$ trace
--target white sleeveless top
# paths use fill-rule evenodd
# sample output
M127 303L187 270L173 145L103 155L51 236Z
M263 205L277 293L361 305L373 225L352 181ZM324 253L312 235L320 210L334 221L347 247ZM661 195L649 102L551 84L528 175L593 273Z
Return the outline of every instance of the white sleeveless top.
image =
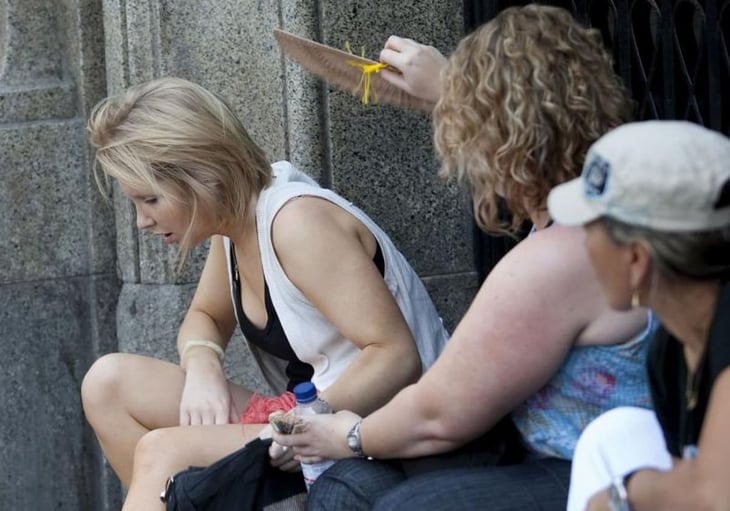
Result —
M385 266L384 281L398 304L416 342L424 371L431 366L447 342L448 334L421 280L387 235L362 211L330 190L322 188L313 180L286 161L272 163L273 175L272 185L260 192L256 209L257 233L265 281L268 286L272 302L291 347L299 359L314 368L313 382L319 390L324 390L332 384L359 353L359 348L343 336L331 322L305 297L287 277L276 256L271 238L272 222L280 208L293 198L301 196L316 196L330 201L353 215L369 229L381 247ZM284 370L288 362L275 358L248 342L249 347L268 382L276 392L284 392L287 380ZM224 238L226 253L230 250L230 239ZM230 258L226 258L230 275L231 269Z

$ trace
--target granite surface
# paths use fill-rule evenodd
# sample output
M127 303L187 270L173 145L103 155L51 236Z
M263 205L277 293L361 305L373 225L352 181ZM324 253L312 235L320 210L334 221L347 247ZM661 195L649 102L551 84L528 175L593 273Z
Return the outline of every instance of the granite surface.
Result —
M92 287L96 287L89 278L41 279L34 282L0 285L0 337L5 358L9 361L0 372L0 396L5 416L0 427L0 505L2 509L32 510L39 509L95 509L93 502L93 487L96 483L93 474L96 447L89 437L80 403L80 383L93 357L92 342L92 321L89 307Z
M40 122L20 125L0 126L0 153L2 157L2 172L0 176L0 238L3 242L0 246L0 283L58 278L66 275L83 275L88 268L89 256L89 242L88 225L90 217L89 200L91 190L89 170L84 164L86 147L80 120Z

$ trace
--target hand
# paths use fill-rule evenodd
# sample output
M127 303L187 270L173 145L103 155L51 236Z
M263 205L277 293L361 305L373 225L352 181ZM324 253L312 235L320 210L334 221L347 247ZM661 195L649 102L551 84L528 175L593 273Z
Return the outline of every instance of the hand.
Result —
M291 448L283 446L274 441L273 441L269 448L269 453L271 465L283 471L292 472L301 470L300 462L294 458L294 452ZM267 439L272 437L273 428L268 424L259 434L259 438L263 439Z
M589 501L587 506L586 511L610 511L609 500L609 493L607 488L593 495Z
M269 449L269 453L272 466L278 468L283 471L290 472L301 471L301 466L299 460L295 459L294 452L290 447L286 447L279 444L275 441L273 441Z
M186 376L180 406L180 425L207 425L237 423L238 418L224 373L219 361L214 352L202 348L191 352L186 359Z
M341 459L355 456L347 444L347 435L352 427L360 418L357 414L347 411L340 411L333 415L325 414L302 417L303 424L297 427L293 434L284 435L273 432L272 436L275 442L283 446L292 447L295 454L295 459L301 462L314 463L330 459Z
M399 73L384 69L380 73L385 80L403 90L419 98L430 101L435 104L440 98L442 89L441 78L441 71L446 66L447 60L438 50L431 46L423 45L412 40L395 36L391 36L387 41L384 48L380 54L380 61L397 69Z

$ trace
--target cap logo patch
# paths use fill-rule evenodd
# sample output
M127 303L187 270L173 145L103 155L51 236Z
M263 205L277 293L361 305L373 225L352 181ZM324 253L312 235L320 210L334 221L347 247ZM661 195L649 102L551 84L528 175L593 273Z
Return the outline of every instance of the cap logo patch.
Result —
M584 192L587 197L595 197L600 196L604 193L608 179L610 170L610 163L596 154L591 154L590 160L586 166L583 174Z

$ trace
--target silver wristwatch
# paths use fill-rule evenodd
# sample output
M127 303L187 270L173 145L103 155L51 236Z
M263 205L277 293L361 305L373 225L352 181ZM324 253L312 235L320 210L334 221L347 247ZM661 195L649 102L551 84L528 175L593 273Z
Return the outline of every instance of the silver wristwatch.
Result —
M613 480L608 490L609 502L609 507L610 511L633 511L628 500L628 495L624 477L615 477Z
M358 457L362 458L366 457L362 449L361 442L360 427L361 429L362 419L360 419L354 424L350 430L347 435L347 443L352 452Z

